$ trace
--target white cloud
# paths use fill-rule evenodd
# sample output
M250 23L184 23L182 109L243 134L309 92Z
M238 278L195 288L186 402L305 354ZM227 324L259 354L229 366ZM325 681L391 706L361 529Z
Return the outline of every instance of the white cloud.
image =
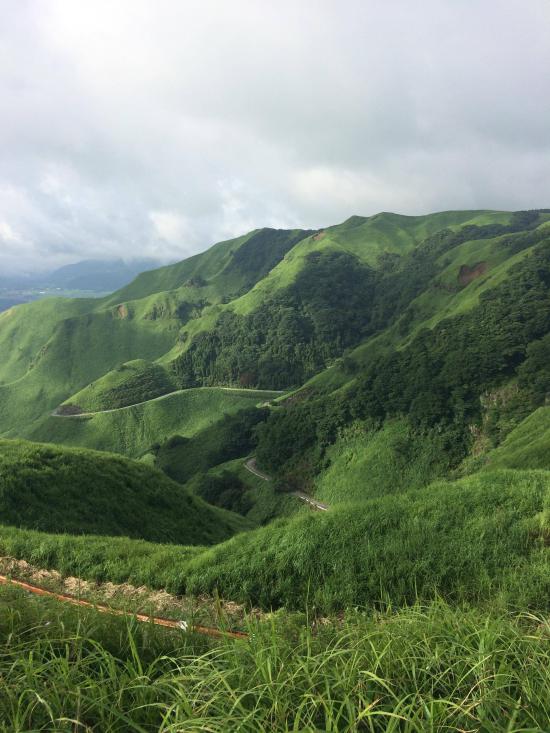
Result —
M550 94L548 72L550 65L550 4L545 0L427 0L419 5L405 0L282 0L276 4L246 0L96 0L92 3L57 0L0 1L0 91L4 107L0 122L0 216L20 238L18 262L10 255L10 267L48 266L86 257L157 255L166 258L182 256L259 225L321 227L357 213L366 215L389 209L410 213L461 207L517 208L550 205ZM0 270L9 266L5 246L0 252Z
M189 234L189 223L179 214L172 211L153 211L148 215L153 224L155 235L160 239L171 244L182 244L185 236Z
M20 241L20 237L12 228L8 223L4 221L0 221L0 240L4 243L15 243Z

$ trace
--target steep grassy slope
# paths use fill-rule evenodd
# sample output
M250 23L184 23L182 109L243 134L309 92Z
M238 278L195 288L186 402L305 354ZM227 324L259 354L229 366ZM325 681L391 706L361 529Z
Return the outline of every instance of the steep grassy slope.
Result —
M374 267L382 267L388 255L402 256L412 251L422 240L444 229L456 230L464 226L505 225L509 222L511 214L507 212L484 211L450 211L422 216L406 216L384 212L371 217L353 216L341 224L329 227L302 240L267 277L234 304L236 312L243 314L251 312L273 296L275 292L292 284L299 272L307 266L308 257L314 252L339 251L358 258L362 263Z
M18 306L0 313L0 352L2 356L0 360L0 385L12 383L24 376L32 368L42 349L54 333L56 327L63 319L77 316L87 312L98 303L93 300L70 300L58 298L51 298Z
M37 423L24 433L24 437L37 441L60 443L66 445L88 447L118 453L135 458L140 456L154 445L159 445L175 435L191 438L225 416L249 407L253 407L277 394L253 390L233 390L222 388L197 388L177 392L134 406L130 406L90 415L67 417L50 416Z
M186 259L179 263L141 274L129 285L110 296L107 302L114 304L130 300L140 299L156 293L188 288L197 288L200 295L213 302L218 302L225 297L230 298L249 288L267 274L295 244L312 232L305 230L277 230L264 228L256 230L237 238L218 243L205 252Z
M54 299L10 309L0 315L0 434L21 435L22 428L43 416L95 381L127 362L138 359L156 361L179 346L182 326L198 317L213 303L230 300L253 286L257 279L263 277L293 245L309 232L264 229L219 245L180 264L143 274L134 285L102 300L76 300Z
M160 542L177 542L187 544L206 544L223 540L247 524L237 516L218 510L201 501L160 473L145 466L124 459L83 450L72 450L18 441L0 440L0 514L3 523L48 531L120 535Z
M550 407L540 407L519 424L504 440L500 446L490 451L482 459L481 465L488 469L496 468L545 469L550 470Z
M440 482L418 491L370 500L359 507L355 505L336 507L325 513L310 513L245 534L199 555L189 562L185 587L193 592L211 592L215 587L225 597L246 599L265 607L283 605L300 608L305 598L318 609L338 608L360 604L376 604L382 597L396 605L440 594L450 599L479 600L499 597L519 606L541 608L550 598L550 551L547 545L550 477L546 472L511 472L493 472L463 479L455 484Z
M306 604L320 613L351 606L375 606L388 602L394 607L440 596L454 602L484 603L548 611L550 595L550 549L547 542L549 530L550 474L545 471L508 471L485 472L456 482L438 482L420 490L385 496L358 504L343 504L323 513L309 511L239 535L212 548L188 555L178 546L170 548L140 543L132 562L130 540L113 546L107 538L94 540L93 552L86 552L80 539L0 527L0 551L91 579L123 579L126 571L135 583L152 582L177 593L218 593L225 598L249 602L267 608L282 606L302 610ZM156 580L150 569L158 566L161 557L166 566Z
M359 502L378 497L424 486L434 478L448 474L449 466L443 444L439 441L437 433L425 431L417 433L405 418L396 418L385 423L380 429L359 421L342 430L335 442L327 451L327 465L316 477L312 487L316 498L331 505L344 502Z
M126 311L117 308L64 319L58 322L51 336L45 340L25 374L16 381L0 387L0 430L4 433L21 434L21 428L50 412L77 391L119 365L138 356L147 360L155 360L168 350L176 337L168 319L161 322L128 317ZM40 311L36 303L36 317L40 320ZM13 319L21 320L17 308ZM25 328L24 322L19 328Z

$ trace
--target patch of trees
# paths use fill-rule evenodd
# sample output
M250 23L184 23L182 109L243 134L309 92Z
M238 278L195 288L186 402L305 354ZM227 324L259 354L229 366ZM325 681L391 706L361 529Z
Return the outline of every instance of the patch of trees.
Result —
M353 388L344 395L301 403L272 415L258 432L259 442L256 453L260 464L273 471L279 471L286 465L291 465L298 455L308 452L318 462L325 447L335 439L339 427L355 419L369 419L380 422L397 415L406 415L417 430L435 429L442 436L444 449L458 462L464 455L470 440L469 425L480 419L480 396L485 390L498 386L518 374L520 382L541 404L550 388L550 247L542 243L532 254L510 270L508 279L495 288L481 295L479 305L466 314L442 321L434 329L421 331L407 348L376 357L358 377Z
M443 230L430 237L404 257L388 254L381 255L377 268L371 268L349 253L334 251L313 252L291 286L279 292L250 315L240 315L228 310L220 315L213 329L195 335L188 349L173 363L174 373L182 387L235 384L247 387L282 389L302 383L327 366L331 361L370 336L386 328L399 318L400 332L406 332L415 315L410 306L413 300L433 282L441 268L440 257L464 242L508 234L501 244L514 254L542 240L546 233L534 230L518 235L517 232L536 225L539 219L539 212L515 212L509 225L493 224L484 226L468 225L457 231ZM241 250L259 253L252 245L257 237L281 238L280 246L288 246L289 239L273 230L262 230L234 254L237 261Z
M235 475L228 471L223 471L220 475L202 474L196 477L192 487L195 493L209 503L216 506L245 515L249 512L253 505L253 503L247 495L248 490L245 484Z
M225 275L230 275L235 272L247 274L248 278L247 285L243 288L244 292L248 290L282 260L285 254L293 248L298 242L312 234L314 230L299 230L294 233L287 230L282 230L265 228L259 230L247 239L232 255L231 261L225 270Z
M130 372L127 379L121 383L94 396L94 402L98 402L97 409L108 410L133 405L174 391L175 385L167 372L161 365L151 364L138 371ZM118 371L130 370L128 366L122 365Z
M228 311L222 313L213 329L196 335L187 351L174 362L174 371L183 387L218 384L239 384L243 386L278 389L301 383L316 373L347 347L355 345L372 332L371 313L374 292L375 272L350 254L338 252L311 253L306 267L300 272L295 282L252 313L244 316Z

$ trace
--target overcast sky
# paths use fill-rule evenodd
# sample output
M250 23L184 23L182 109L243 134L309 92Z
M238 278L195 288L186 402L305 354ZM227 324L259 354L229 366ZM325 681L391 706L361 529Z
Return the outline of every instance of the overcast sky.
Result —
M385 209L409 214L454 208L529 208L550 206L550 0L138 0L0 0L0 274L17 269L49 268L88 257L149 256L175 260L258 226L317 227L341 221L353 214L369 215Z

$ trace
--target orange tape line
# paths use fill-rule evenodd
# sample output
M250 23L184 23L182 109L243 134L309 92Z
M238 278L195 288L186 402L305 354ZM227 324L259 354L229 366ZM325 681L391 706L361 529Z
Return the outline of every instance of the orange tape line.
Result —
M0 575L0 584L15 586L36 595L53 598L59 601L93 609L99 612L117 616L134 617L137 621L172 628L181 628L179 621L142 614L138 614L83 600L70 595L57 593L30 584L26 582ZM226 631L210 627L197 625L188 627L190 632L217 638L222 638L226 637L238 639L247 639L249 635L245 632L235 631Z

